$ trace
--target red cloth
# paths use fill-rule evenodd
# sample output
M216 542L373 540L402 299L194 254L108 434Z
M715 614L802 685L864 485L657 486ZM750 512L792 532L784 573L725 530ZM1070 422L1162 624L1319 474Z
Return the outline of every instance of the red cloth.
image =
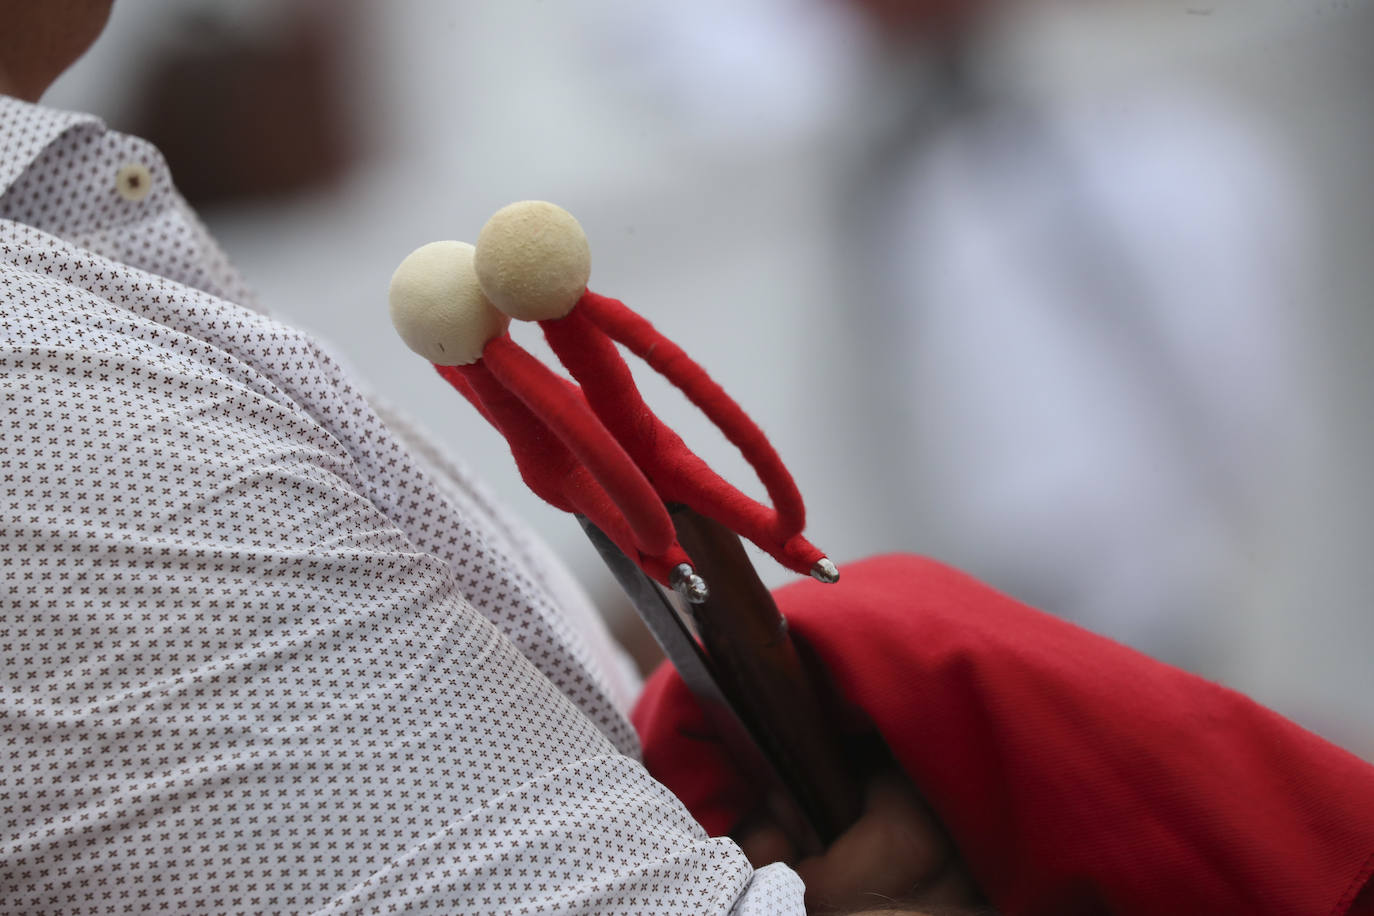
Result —
M1374 893L1364 888L1374 867L1374 768L1236 693L1020 604L947 567L915 557L891 556L846 566L840 583L828 586L803 580L775 594L796 635L812 647L859 720L874 726L941 819L991 903L1003 914L1344 914L1374 911ZM675 791L713 834L728 832L752 801L741 782L675 672L661 669L650 681L634 713L649 771Z

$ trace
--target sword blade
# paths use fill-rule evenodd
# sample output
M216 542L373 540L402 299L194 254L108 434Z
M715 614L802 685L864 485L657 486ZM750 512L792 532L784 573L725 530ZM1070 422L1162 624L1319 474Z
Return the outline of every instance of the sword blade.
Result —
M788 786L772 753L754 732L723 688L712 662L673 597L630 559L591 521L578 514L578 522L668 659L698 702L711 725L736 763L757 788L760 802L801 848L821 848L812 820Z

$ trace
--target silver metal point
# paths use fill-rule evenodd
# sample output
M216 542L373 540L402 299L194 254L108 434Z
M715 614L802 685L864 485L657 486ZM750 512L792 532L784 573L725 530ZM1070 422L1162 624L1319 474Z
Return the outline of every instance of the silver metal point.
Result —
M690 565L684 563L675 567L670 575L670 583L675 591L679 593L684 599L693 604L701 604L709 598L709 588L705 580L696 573Z
M823 583L832 584L838 581L840 574L836 565L827 557L821 557L814 565L810 572L810 576Z

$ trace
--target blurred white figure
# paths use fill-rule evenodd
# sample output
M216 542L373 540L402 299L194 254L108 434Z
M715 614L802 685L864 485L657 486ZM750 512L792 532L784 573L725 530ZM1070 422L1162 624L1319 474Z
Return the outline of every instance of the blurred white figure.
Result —
M860 337L856 357L868 380L856 380L861 399L877 405L860 436L895 435L892 447L872 452L883 493L873 506L909 529L903 544L936 554L1029 601L1157 656L1227 680L1245 643L1238 638L1276 548L1275 526L1298 471L1304 397L1305 241L1302 193L1280 147L1233 106L1186 84L1148 80L1142 88L1033 84L1043 74L1103 77L1102 61L1140 36L1127 30L1077 34L1096 61L1076 72L1053 33L1022 29L987 54L1005 65L1000 74L953 72L945 116L933 126L918 111L878 168L858 182L855 242Z
M937 530L956 557L1032 599L1140 647L1213 670L1225 640L1215 629L1246 595L1269 491L1286 479L1297 360L1291 332L1296 242L1285 177L1254 138L1216 114L1156 100L1120 113L1060 112L1023 124L980 123L946 136L897 186L892 205L912 218L892 224L888 279L905 305L889 315L903 352L891 372L907 396L900 414L912 435L908 481L923 511L912 516Z

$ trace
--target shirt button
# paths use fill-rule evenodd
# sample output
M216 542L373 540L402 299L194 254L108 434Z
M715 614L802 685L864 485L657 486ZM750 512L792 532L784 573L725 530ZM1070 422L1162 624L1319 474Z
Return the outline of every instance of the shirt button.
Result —
M116 189L121 197L131 202L138 202L144 199L150 192L152 188L152 178L149 169L141 163L127 163L120 167L116 176Z

